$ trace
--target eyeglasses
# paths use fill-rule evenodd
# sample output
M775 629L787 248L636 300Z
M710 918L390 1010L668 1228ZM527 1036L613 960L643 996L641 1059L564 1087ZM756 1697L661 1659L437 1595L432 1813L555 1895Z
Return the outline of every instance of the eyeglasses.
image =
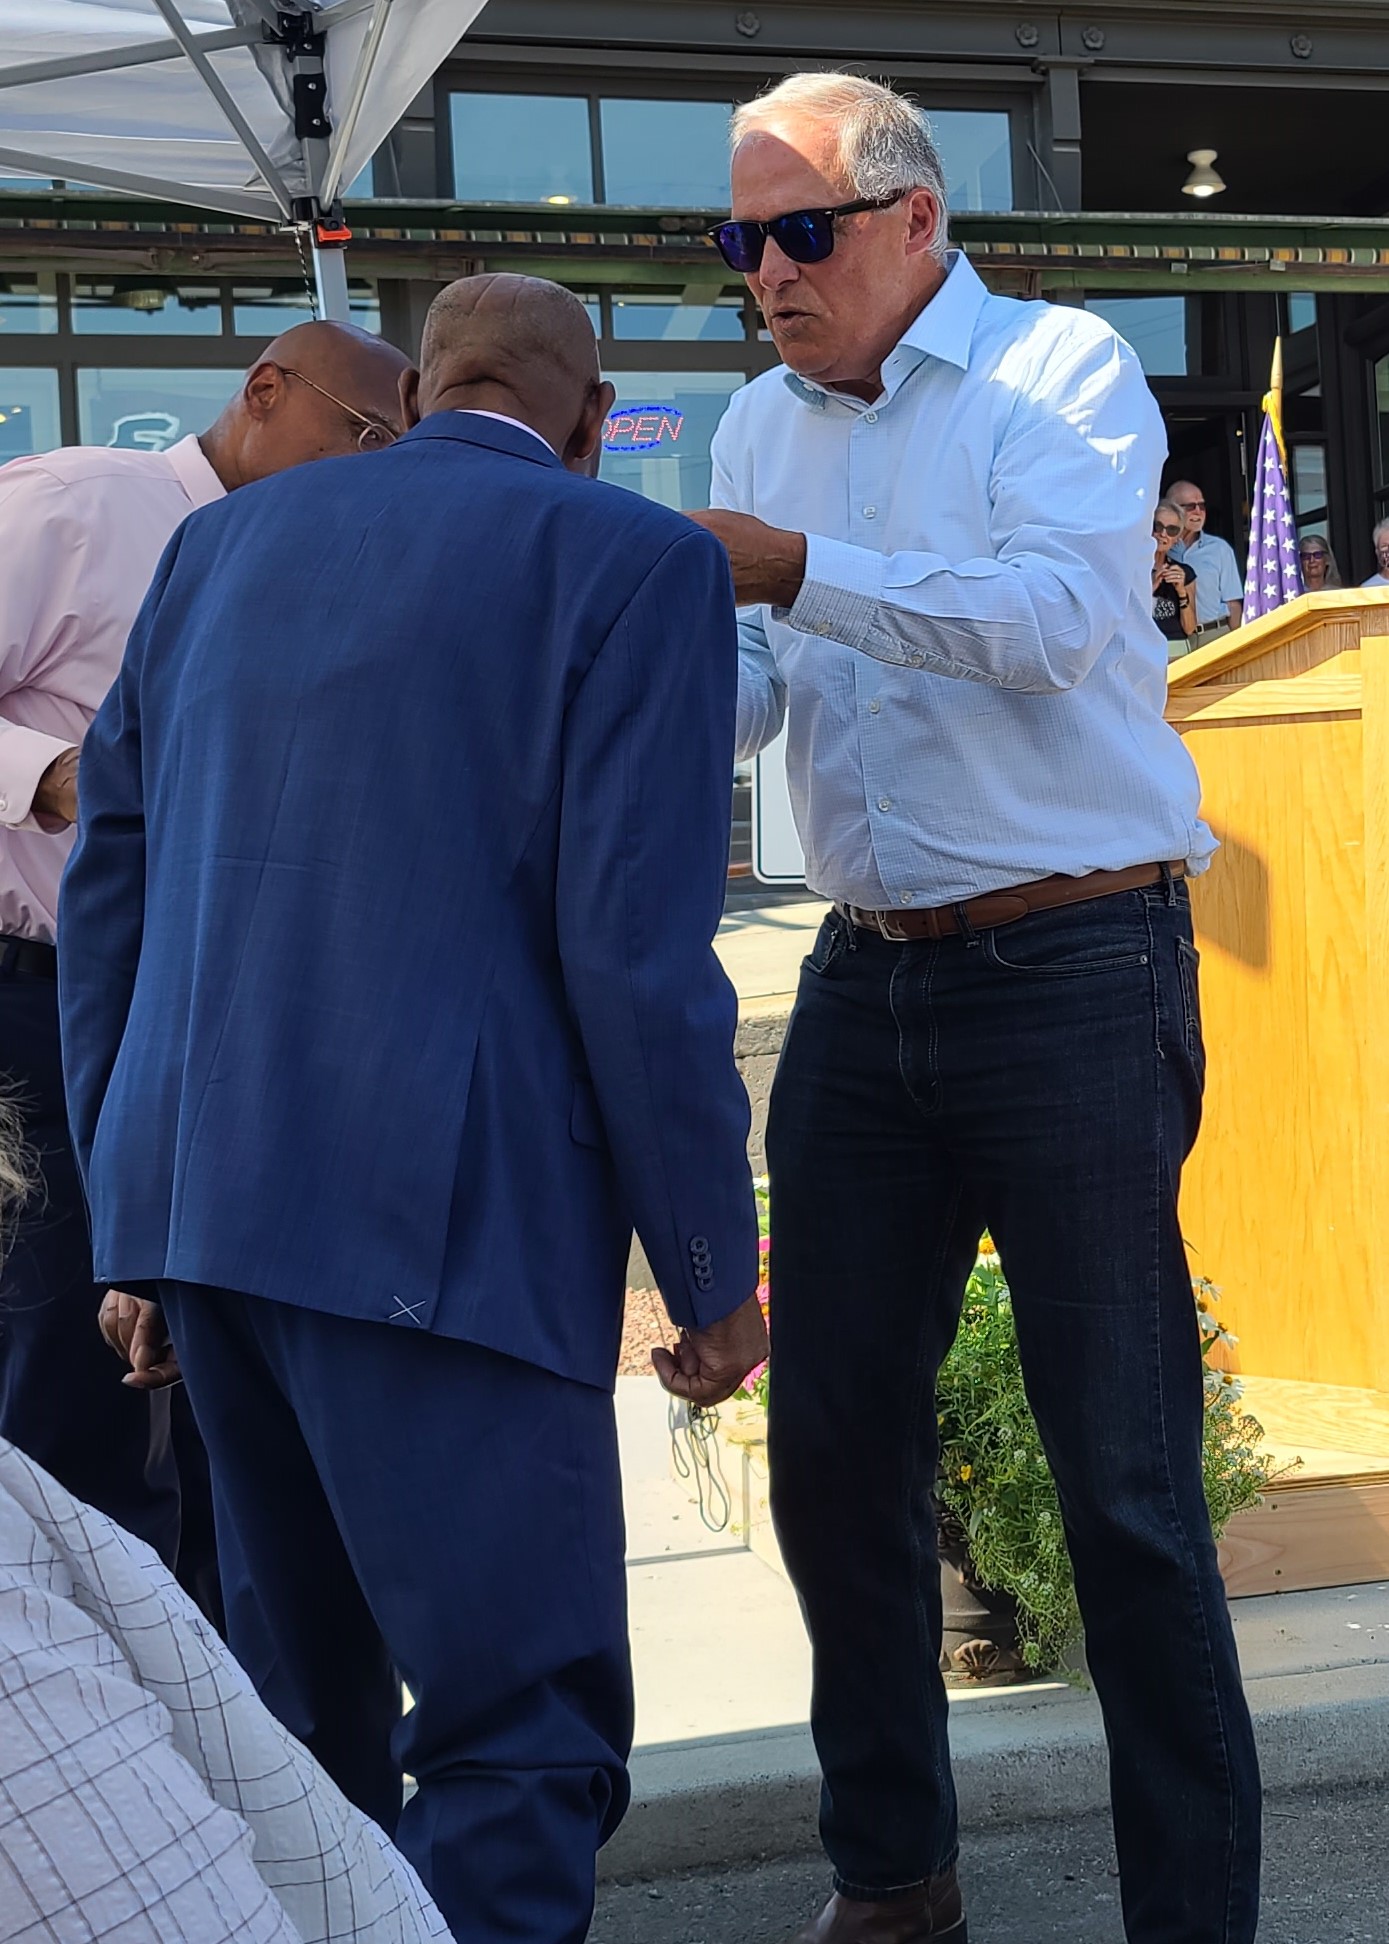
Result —
M398 435L392 427L380 420L371 418L340 399L305 374L295 368L279 366L283 375L297 379L331 402L359 427L357 442L360 451L371 451L383 449L396 441Z
M1178 503L1184 512L1189 512L1199 510L1203 511L1206 510L1206 502L1202 499Z
M1300 557L1304 560L1326 560L1330 557L1325 549L1319 548L1304 547L1299 549Z
M1153 530L1154 536L1178 537L1183 529L1178 525L1154 522Z
M902 200L903 191L890 197L854 200L831 208L798 210L764 221L733 220L722 223L708 231L728 266L741 274L752 274L760 267L767 239L771 238L788 258L799 264L813 264L826 260L836 247L835 220L857 213L883 210Z

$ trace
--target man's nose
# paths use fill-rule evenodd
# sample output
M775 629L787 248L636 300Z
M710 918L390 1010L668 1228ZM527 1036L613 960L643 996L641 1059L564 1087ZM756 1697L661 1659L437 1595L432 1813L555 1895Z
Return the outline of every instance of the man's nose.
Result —
M785 253L773 238L769 237L765 239L762 259L758 273L758 280L764 289L776 291L797 280L801 274L801 267Z

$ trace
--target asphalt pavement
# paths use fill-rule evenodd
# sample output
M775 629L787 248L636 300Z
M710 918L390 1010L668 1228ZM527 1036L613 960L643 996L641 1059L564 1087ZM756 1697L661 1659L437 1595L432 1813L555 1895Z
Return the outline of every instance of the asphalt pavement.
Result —
M1270 1802L1266 1820L1266 1889L1258 1944L1385 1944L1389 1937L1389 1788L1284 1795ZM1124 1944L1108 1819L1096 1816L1066 1823L1034 1823L967 1836L964 1869L971 1944ZM603 1888L589 1944L785 1944L824 1898L827 1886L823 1861L801 1860Z

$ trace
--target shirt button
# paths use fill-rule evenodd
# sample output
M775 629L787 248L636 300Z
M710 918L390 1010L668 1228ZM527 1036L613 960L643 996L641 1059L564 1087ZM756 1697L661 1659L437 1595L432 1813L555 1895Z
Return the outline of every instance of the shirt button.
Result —
M881 703L879 699L875 698L869 702L869 712L876 715L881 709Z
M870 411L865 414L865 423L872 424L878 422L878 413L875 411Z
M820 623L815 625L814 631L817 636L826 637L831 633L828 624L824 623Z
M908 662L911 667L921 667L924 663L924 655L918 652L914 652L908 655Z
M911 891L904 891L900 896L900 902L904 905L910 905L914 899L915 893Z
M863 507L863 514L865 518L872 519L876 517L878 510L876 506L870 504Z
M881 797L878 802L878 807L881 812L889 812L892 808L892 800L887 797Z

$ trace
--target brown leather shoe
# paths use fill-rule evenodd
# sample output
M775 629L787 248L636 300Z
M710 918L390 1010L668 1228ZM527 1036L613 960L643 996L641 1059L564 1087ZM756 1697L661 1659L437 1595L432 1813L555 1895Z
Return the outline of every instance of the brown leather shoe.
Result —
M928 1940L948 1939L948 1944L968 1944L966 1922L956 1872L952 1869L921 1888L889 1901L855 1901L835 1893L819 1916L793 1940L793 1944L927 1944Z

